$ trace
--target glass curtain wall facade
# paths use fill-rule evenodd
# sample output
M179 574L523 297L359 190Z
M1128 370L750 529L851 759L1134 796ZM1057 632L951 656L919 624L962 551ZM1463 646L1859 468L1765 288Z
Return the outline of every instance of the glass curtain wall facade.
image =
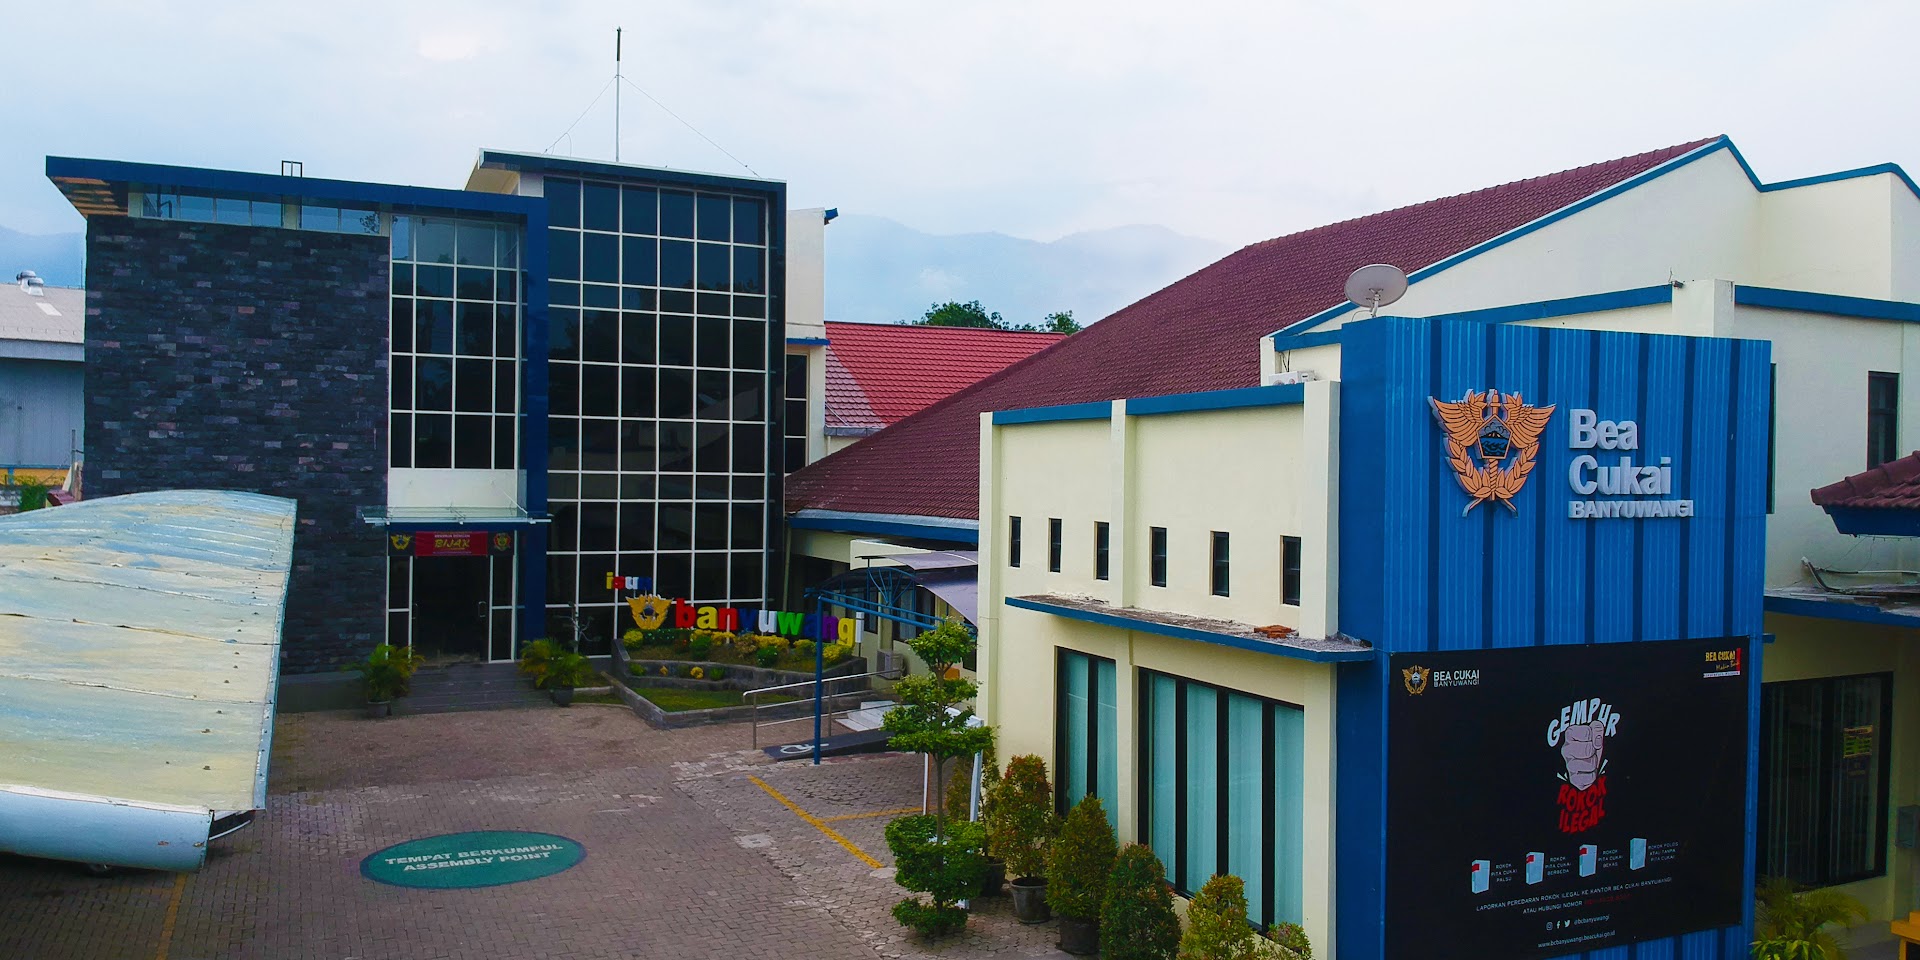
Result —
M389 468L518 469L519 457L522 290L521 226L514 223L396 214L391 217L391 284ZM439 611L421 582L421 573L445 573L446 559L389 558L388 643L414 644L418 616L466 619L465 610ZM510 659L516 653L517 555L505 554L474 561L486 565L485 614L465 628L485 632L483 648L488 659ZM301 222L323 215L303 206ZM350 226L358 221L348 210L339 219Z
M1215 873L1230 873L1244 878L1250 920L1264 926L1280 921L1301 923L1303 875L1304 712L1297 707L1151 671L1141 671L1140 714L1142 720L1140 784L1141 836L1162 859L1170 882L1182 895L1191 896Z
M623 622L607 575L650 578L658 594L706 603L758 606L766 597L770 486L781 437L774 363L785 353L770 320L770 206L767 197L628 180L619 182L548 174L542 183L548 211L550 433L548 579L549 631L560 631L570 608L578 608L583 637L613 637Z

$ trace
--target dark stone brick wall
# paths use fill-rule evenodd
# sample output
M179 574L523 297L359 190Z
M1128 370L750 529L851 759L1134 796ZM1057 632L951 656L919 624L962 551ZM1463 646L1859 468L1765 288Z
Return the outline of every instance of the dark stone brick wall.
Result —
M389 275L385 238L129 218L92 218L87 241L86 497L164 489L201 488L244 490L296 499L299 518L281 658L284 672L330 671L359 657L384 638L386 558L381 531L358 520L355 508L386 502Z

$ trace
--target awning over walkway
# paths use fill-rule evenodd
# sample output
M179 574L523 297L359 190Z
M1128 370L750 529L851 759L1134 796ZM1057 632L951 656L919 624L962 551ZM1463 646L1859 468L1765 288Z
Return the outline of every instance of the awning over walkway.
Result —
M293 501L244 493L179 491L106 498L0 518L0 852L163 869L193 869L202 862L213 818L263 808L279 650L295 523Z
M918 584L946 603L970 623L978 623L978 593L976 568L970 566L960 569L924 571L919 574Z

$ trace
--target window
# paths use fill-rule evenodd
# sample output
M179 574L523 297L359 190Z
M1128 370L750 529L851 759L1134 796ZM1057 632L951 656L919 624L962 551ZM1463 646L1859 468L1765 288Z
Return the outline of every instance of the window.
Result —
M1870 372L1868 387L1868 404L1867 465L1869 469L1898 458L1897 412L1898 394L1898 373Z
M1061 572L1062 566L1063 540L1062 520L1058 518L1049 518L1049 571L1056 573Z
M1019 567L1021 562L1021 517L1011 515L1009 529L1009 543L1008 554L1010 567Z
M1117 734L1116 669L1114 661L1056 647L1056 734L1055 751L1056 799L1058 812L1063 813L1089 794L1099 797L1111 812L1117 802Z
M1766 512L1771 515L1774 511L1775 495L1775 467L1777 418L1777 364L1770 364L1768 384L1769 392L1769 417L1767 443Z
M1762 687L1758 870L1760 876L1784 876L1804 886L1827 886L1884 875L1887 836L1892 674L1877 674L1766 684Z
M1095 578L1099 580L1109 580L1109 526L1107 522L1095 522Z
M1301 584L1301 540L1297 537L1283 537L1282 550L1282 603L1286 605L1298 606L1300 602Z
M1150 541L1150 565L1151 585L1164 588L1167 584L1167 529L1162 527L1152 527Z
M808 357L804 354L788 354L786 358L784 424L785 470L792 473L807 463L808 438Z
M1217 596L1228 596L1230 587L1229 578L1229 533L1214 531L1212 535L1211 568L1211 593Z
M518 464L520 303L518 299L519 225L396 214L391 217L390 382L390 467L512 469ZM578 364L555 364L555 396L572 409L580 397ZM308 206L299 209L304 229L321 229L316 218L354 216L356 211Z
M1303 874L1304 713L1301 708L1143 669L1140 686L1140 835L1163 860L1169 882L1189 897L1214 873L1232 873L1244 879L1250 920L1262 925L1301 921Z

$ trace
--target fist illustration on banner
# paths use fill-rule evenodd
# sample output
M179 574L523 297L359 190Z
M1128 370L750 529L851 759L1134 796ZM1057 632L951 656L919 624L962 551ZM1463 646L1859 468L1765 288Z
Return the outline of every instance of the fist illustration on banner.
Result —
M1586 723L1572 724L1564 728L1560 749L1565 763L1568 783L1578 790L1584 791L1594 783L1602 769L1606 725L1602 720Z

